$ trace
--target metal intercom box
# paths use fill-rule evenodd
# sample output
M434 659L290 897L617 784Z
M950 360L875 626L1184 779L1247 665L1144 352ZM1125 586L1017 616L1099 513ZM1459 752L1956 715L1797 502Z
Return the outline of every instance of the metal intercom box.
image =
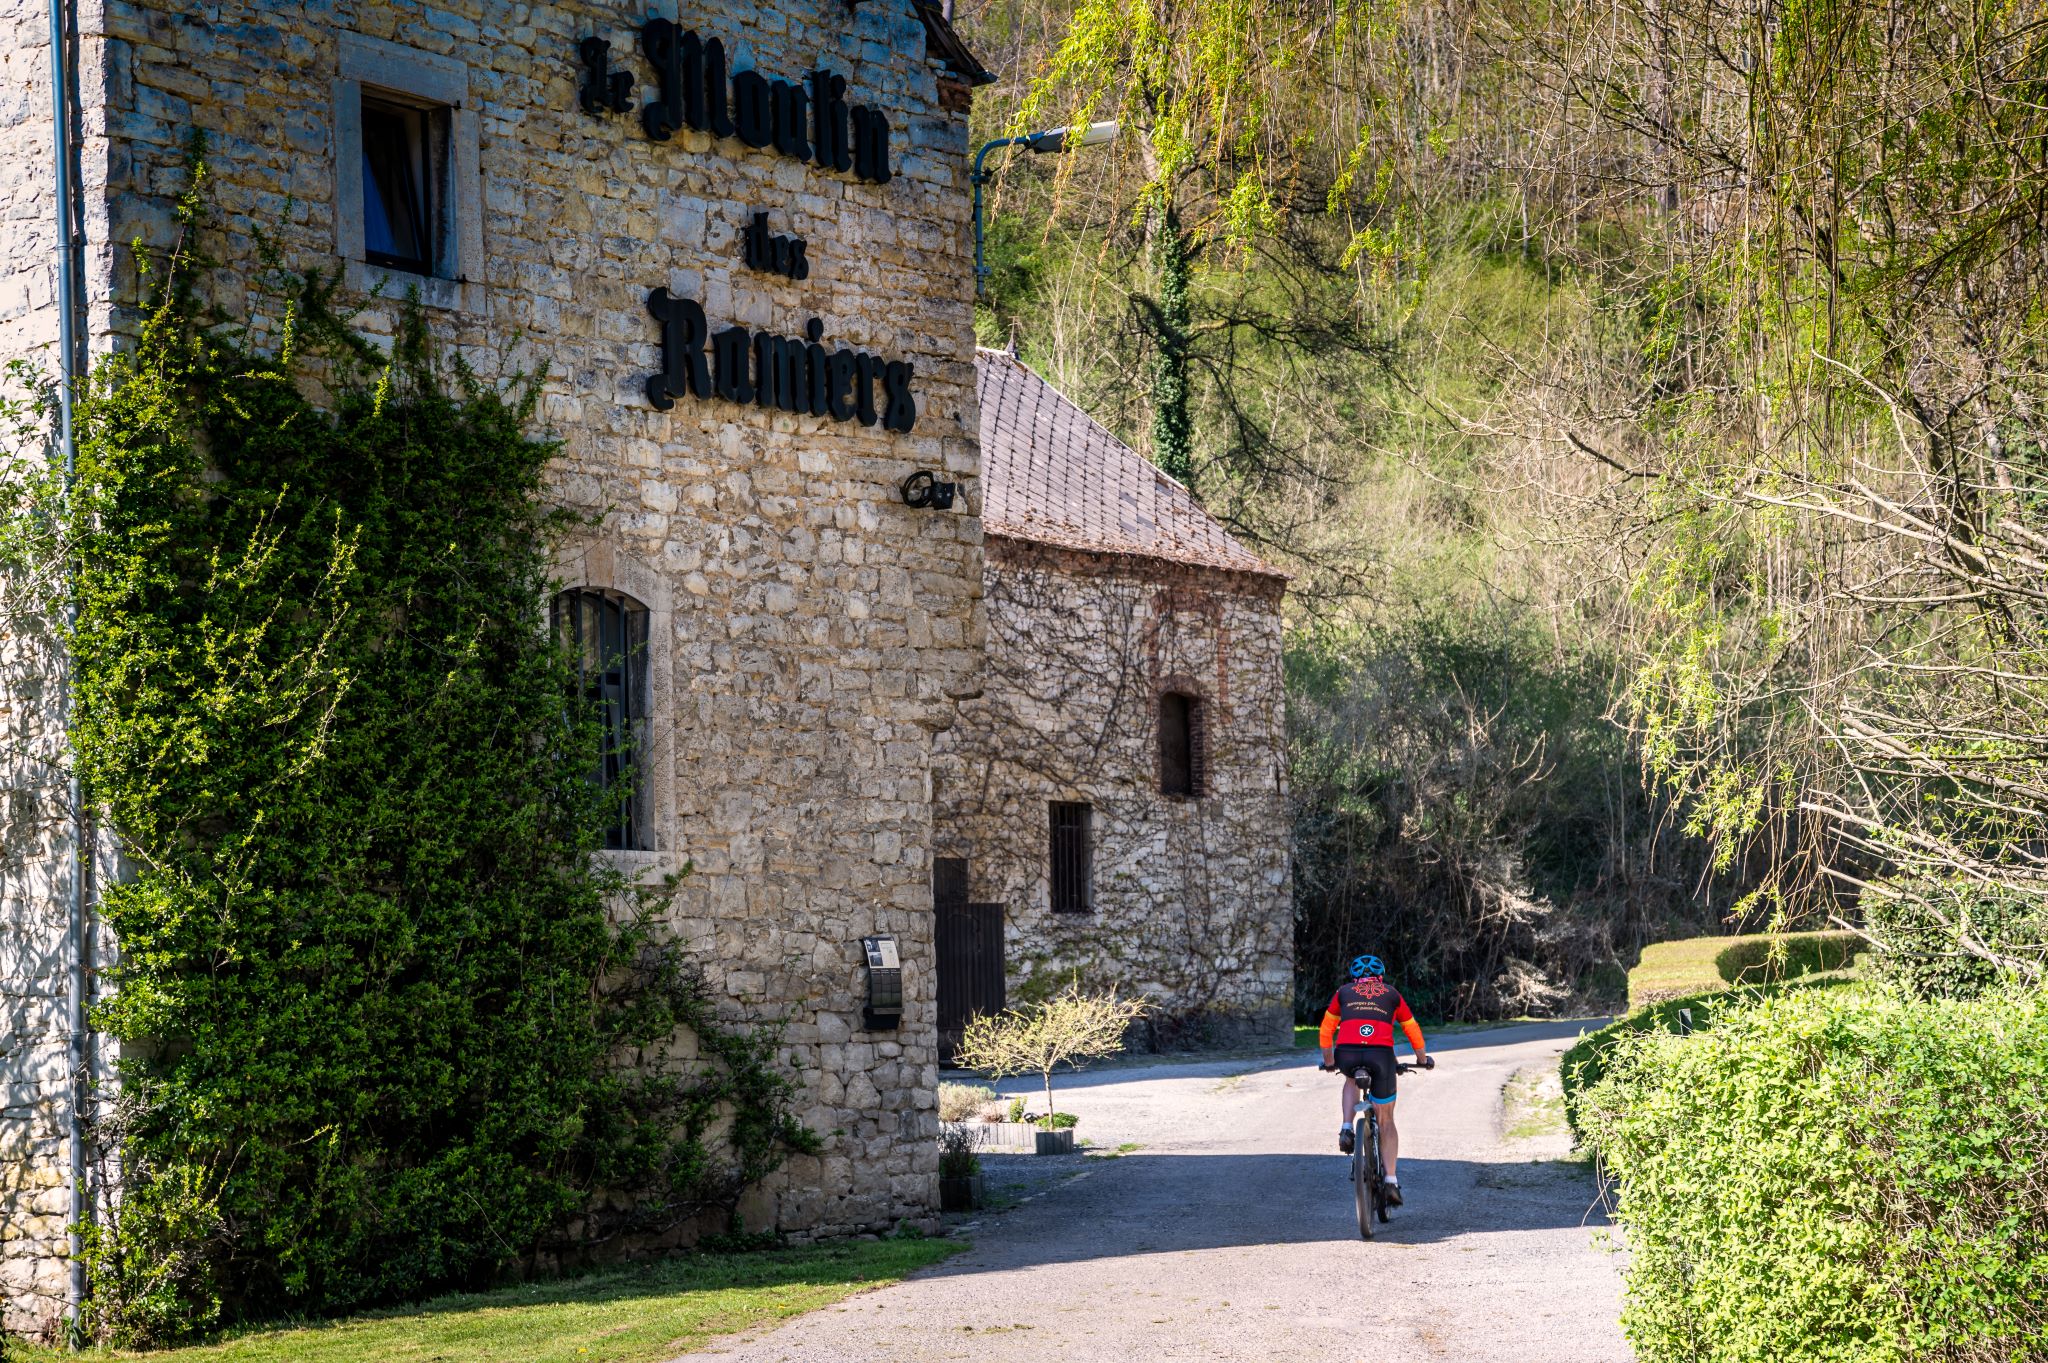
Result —
M866 937L862 939L867 971L867 999L863 1017L864 1027L870 1030L890 1030L899 1026L903 1009L902 972L896 937L888 935Z

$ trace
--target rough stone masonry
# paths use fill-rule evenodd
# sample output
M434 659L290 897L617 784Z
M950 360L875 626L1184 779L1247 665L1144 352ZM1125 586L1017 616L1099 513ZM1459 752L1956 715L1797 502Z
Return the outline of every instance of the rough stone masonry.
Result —
M89 351L102 356L134 328L139 289L126 242L168 243L187 136L204 132L221 224L223 306L274 317L278 304L255 290L258 233L278 245L289 268L339 271L371 334L392 332L396 298L416 291L434 332L488 380L547 367L541 421L564 445L551 479L557 496L598 521L561 559L562 586L596 588L647 612L650 677L641 845L612 854L655 876L692 862L671 920L740 1019L789 1019L787 1056L804 1081L803 1120L826 1139L822 1155L795 1160L744 1208L748 1226L823 1236L926 1217L935 1203L930 750L982 670L981 543L971 506L977 471L965 114L972 69L915 0L658 0L657 4L380 0L80 0L77 47ZM50 990L62 961L61 839L52 830L48 765L13 762L0 901L1 1285L9 1328L49 1329L62 1305L63 1022ZM56 368L49 42L41 0L0 0L0 356ZM366 205L365 147L376 116L424 131L421 260L397 266ZM903 956L901 1027L864 1031L862 936L893 933ZM741 402L743 347L716 337L728 333L804 340L776 352L804 401ZM8 752L49 737L31 667L5 699ZM964 486L962 510L906 507L899 486L921 468ZM803 268L749 268L746 236L762 212L771 235L802 246ZM653 294L691 302L708 336L678 338L649 307ZM716 42L726 79L682 82L688 32L700 64ZM649 378L678 374L687 393L652 403ZM693 343L721 367L697 389ZM801 150L794 90L811 116Z

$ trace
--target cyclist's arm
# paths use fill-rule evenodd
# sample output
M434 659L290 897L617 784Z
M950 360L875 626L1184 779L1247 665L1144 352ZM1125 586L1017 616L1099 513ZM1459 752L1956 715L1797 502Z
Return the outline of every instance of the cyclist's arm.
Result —
M1321 1021L1319 1032L1319 1042L1324 1064L1328 1065L1334 1062L1334 1045L1340 1022L1340 1016L1335 1006L1335 1000L1333 996L1332 1004L1326 1011Z
M1418 1061L1426 1055L1426 1046L1424 1036L1419 1024L1403 999L1394 1013L1394 1020L1399 1023Z

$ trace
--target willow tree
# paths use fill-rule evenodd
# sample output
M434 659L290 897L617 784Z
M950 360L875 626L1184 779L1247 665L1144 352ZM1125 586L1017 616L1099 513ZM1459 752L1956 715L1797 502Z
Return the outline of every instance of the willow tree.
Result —
M1933 925L1960 951L2039 979L2048 972L2048 931L2036 912L2015 936L2006 904L2039 905L2048 884L2048 456L2048 104L2048 28L2039 3L1850 0L1771 6L1740 0L1531 0L1504 5L1503 32L1601 122L1636 139L1636 322L1624 334L1634 382L1596 395L1611 420L1613 464L1645 488L1642 527L1657 545L1639 584L1643 618L1635 709L1657 769L1693 801L1695 827L1734 848L1764 843L1784 901Z
M1276 7L1244 0L1082 0L1034 77L1012 123L1018 131L1058 119L1078 125L1113 116L1122 124L1114 193L1142 241L1146 287L1136 299L1149 345L1150 453L1159 467L1192 487L1196 482L1196 358L1203 338L1247 327L1312 350L1370 354L1383 339L1372 335L1353 294L1348 317L1313 319L1300 291L1268 321L1228 305L1204 315L1198 299L1201 272L1241 265L1280 240L1305 212L1333 224L1339 250L1315 261L1310 273L1357 277L1396 264L1408 232L1394 206L1395 163L1414 142L1411 129L1395 130L1412 101L1387 98L1409 61L1404 40L1416 5L1337 0Z

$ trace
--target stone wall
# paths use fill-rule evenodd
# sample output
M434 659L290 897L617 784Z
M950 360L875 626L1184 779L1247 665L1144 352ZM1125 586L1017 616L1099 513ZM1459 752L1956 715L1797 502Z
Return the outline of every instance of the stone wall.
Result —
M873 1229L930 1213L936 1197L934 1000L930 964L931 743L978 684L982 642L980 529L971 515L907 509L898 486L913 469L931 468L972 488L977 471L964 91L926 60L924 32L908 1L778 0L657 7L731 49L734 67L798 81L822 63L848 79L848 98L885 110L893 127L894 180L878 185L691 130L651 142L636 112L656 91L637 39L647 5L234 0L204 6L123 0L86 20L107 182L88 214L94 241L167 240L188 135L204 132L218 213L216 297L228 308L276 317L280 303L258 292L256 235L268 236L290 269L341 272L369 334L390 335L408 279L343 255L361 195L337 122L358 88L410 70L454 88L461 275L420 287L429 328L489 382L546 369L540 419L563 446L551 480L561 500L593 523L562 558L564 583L622 590L651 609L651 847L619 856L654 876L693 865L674 906L673 929L699 956L737 1019L788 1019L788 1056L806 1084L801 1117L826 1139L822 1156L797 1160L746 1208L748 1224L810 1235ZM687 397L658 412L645 391L662 358L646 299L657 286L700 301L711 321L801 337L814 317L829 344L914 363L920 416L912 433ZM900 1031L862 1032L860 936L894 932L905 955L905 1016ZM593 34L612 41L614 67L633 76L632 112L599 118L578 108L578 42ZM136 274L125 252L95 249L90 286L98 343L133 328ZM743 266L741 233L759 210L808 243L809 277L800 283ZM34 194L2 172L0 204Z
M1292 946L1281 668L1281 598L1285 580L1138 558L1086 553L990 536L985 573L990 654L985 691L942 742L938 854L968 859L971 901L1003 904L1010 1000L1030 999L1071 979L1148 994L1157 1007L1148 1037L1159 1044L1283 1043L1291 1034ZM1054 912L1050 901L1048 804L1083 801L1093 806L1093 912ZM1160 793L1158 697L1167 690L1200 696L1207 749L1202 797L1174 798Z
M60 738L50 721L56 658L45 631L0 603L0 864L0 1329L43 1333L60 1318L65 1300L67 1207L65 1127L69 1097L65 851L67 840ZM0 0L0 366L21 359L52 373L56 332L54 248L57 239L47 5L31 0ZM26 397L20 385L0 375L0 396Z

